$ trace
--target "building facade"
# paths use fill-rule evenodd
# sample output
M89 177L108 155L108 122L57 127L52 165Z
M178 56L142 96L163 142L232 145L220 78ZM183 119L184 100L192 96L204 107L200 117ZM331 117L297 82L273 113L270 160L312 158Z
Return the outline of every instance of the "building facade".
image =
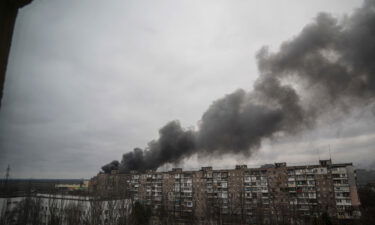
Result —
M284 163L277 163L259 168L249 168L245 165L237 165L235 169L215 170L210 167L203 167L198 171L184 171L178 168L165 172L148 171L141 173L133 171L129 174L119 174L115 171L111 174L100 174L92 180L91 188L98 190L123 190L134 201L138 201L150 207L155 215L163 215L164 219L187 223L211 220L229 224L272 224L276 223L295 224L321 217L324 214L336 220L352 220L360 217L359 208L360 204L357 192L355 169L351 163L339 164L332 164L331 160L321 160L317 165L288 166ZM111 183L114 186L108 187Z

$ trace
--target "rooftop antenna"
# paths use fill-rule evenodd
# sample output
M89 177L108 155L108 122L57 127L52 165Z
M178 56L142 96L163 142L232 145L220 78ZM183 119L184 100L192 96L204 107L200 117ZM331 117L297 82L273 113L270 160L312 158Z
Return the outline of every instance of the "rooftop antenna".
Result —
M329 145L329 151L330 161L332 161L331 152L330 143Z
M319 162L321 159L320 160L319 148L316 149L317 151Z

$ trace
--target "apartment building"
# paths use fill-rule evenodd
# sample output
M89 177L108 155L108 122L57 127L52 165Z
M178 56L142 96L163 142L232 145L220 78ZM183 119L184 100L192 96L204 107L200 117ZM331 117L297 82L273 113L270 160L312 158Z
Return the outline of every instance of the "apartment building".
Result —
M123 174L116 170L113 170L111 174L107 174L101 173L98 174L89 181L88 188L89 192L94 195L97 195L104 198L130 198L134 200L138 200L133 196L139 192L130 192L130 190L134 190L140 186L133 183L130 181L134 181L133 176L140 177L140 174Z
M105 181L104 186L111 183L116 185L121 183L120 187L100 187L95 189L108 190L125 190L133 201L138 201L151 207L155 215L162 214L182 223L186 222L211 220L229 224L257 224L262 223L267 224L276 222L293 223L318 217L325 213L335 220L352 220L360 217L359 207L360 203L357 192L355 171L352 163L338 164L332 164L331 160L321 160L318 165L312 165L289 166L285 163L277 163L259 168L249 168L245 165L238 165L233 169L215 170L211 167L203 167L197 171L184 171L179 168L166 172L147 171L143 173L133 171L128 175L119 174L115 172L109 175L100 174ZM95 178L97 186L101 186L98 178ZM122 177L117 179L112 177Z

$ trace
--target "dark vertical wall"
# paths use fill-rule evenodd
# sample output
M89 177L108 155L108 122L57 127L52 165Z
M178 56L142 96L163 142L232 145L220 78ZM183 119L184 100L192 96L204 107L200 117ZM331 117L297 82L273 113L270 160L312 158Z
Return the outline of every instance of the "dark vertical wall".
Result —
M32 0L0 0L0 108L1 106L1 102L3 94L3 90L9 54L15 22L19 8L24 6L32 2Z

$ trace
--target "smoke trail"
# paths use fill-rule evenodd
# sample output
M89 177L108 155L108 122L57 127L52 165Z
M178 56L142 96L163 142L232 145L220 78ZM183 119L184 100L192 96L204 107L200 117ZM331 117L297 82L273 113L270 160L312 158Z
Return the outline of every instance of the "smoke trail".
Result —
M293 39L282 44L278 52L272 54L265 46L258 52L257 58L260 75L255 83L252 91L238 90L214 102L203 115L197 131L182 129L178 121L171 122L159 130L160 138L151 142L145 150L136 149L132 152L124 154L120 166L120 171L155 169L166 163L177 162L196 153L207 155L214 155L226 153L240 153L250 156L254 150L259 148L263 139L272 137L276 134L292 135L297 132L312 128L320 116L338 108L345 111L374 102L375 88L375 0L366 0L361 8L357 9L350 17L341 21L326 13L320 13L312 23L304 27L300 34Z

